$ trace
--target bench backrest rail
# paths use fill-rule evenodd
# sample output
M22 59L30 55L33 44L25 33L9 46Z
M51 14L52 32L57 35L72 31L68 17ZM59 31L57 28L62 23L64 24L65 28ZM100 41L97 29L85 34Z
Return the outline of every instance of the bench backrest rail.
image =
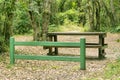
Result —
M10 64L14 64L15 63L15 59L21 59L36 60L49 60L64 61L73 61L80 62L80 68L81 70L85 70L86 68L86 52L85 48L86 50L85 46L85 42L86 42L85 38L81 38L80 41L81 42L54 42L42 41L38 41L24 42L16 42L12 36L10 39ZM75 57L71 56L42 56L28 55L19 54L15 54L15 46L55 46L55 47L59 46L63 47L61 46L66 46L70 47L75 46L79 46L80 48L80 56L75 56L77 57L73 56Z

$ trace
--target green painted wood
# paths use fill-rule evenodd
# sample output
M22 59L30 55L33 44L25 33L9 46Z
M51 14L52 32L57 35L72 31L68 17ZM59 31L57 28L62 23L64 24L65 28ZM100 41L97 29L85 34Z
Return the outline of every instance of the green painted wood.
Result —
M80 66L81 70L85 70L86 68L86 61L85 54L86 56L85 47L85 39L83 38L80 39L80 42L46 42L48 41L40 42L37 41L33 42L16 42L15 43L14 38L10 38L10 64L14 64L16 58L17 59L23 59L38 60L52 60L57 61L55 60L60 61L77 61L78 62L79 61L81 65ZM14 50L15 52L15 46L55 46L55 47L59 46L63 47L61 46L69 46L67 47L77 46L81 47L80 50L80 57L76 57L64 56L40 56L26 55L21 55L15 54Z
M79 56L77 57L73 56L75 57L71 56L42 56L28 55L21 55L15 54L15 58L17 59L21 59L34 60L46 60L59 61L71 61L80 62L80 57Z
M10 39L10 64L14 64L15 60L14 55L14 50L15 52L14 48L15 50L14 43L14 38L12 36Z
M38 41L35 41L31 42L15 42L14 45L19 46L40 46L53 47L57 47L70 48L79 48L79 44L81 43L77 42L50 42L44 41L46 42ZM86 48L98 48L105 47L99 44L96 44L92 43L90 44L86 44ZM106 46L107 48L107 44L103 44Z
M85 38L81 38L80 41L81 44L79 45L81 46L80 51L80 57L81 61L80 59L81 63L80 61L81 70L85 70L86 68L86 50L85 45L86 41Z
M79 46L77 47L81 46L79 44L81 43L77 42L54 42L40 41L35 41L31 42L14 42L14 45L17 46L53 46L51 47L57 46L62 47L66 46L66 47Z

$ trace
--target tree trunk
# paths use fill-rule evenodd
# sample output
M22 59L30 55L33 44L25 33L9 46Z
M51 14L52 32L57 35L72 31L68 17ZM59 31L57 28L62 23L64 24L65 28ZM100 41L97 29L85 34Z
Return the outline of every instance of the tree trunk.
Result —
M97 0L92 0L87 3L89 4L88 9L89 21L90 27L89 31L99 31L100 29L100 5L99 0L95 1Z
M89 6L88 10L89 20L90 27L89 31L94 31L94 16L95 10L94 12L95 8L94 1L90 1L89 3L88 1ZM90 4L91 2L91 6Z
M42 30L41 37L43 41L46 41L47 39L48 28L49 24L50 14L51 9L50 11L51 1L53 0L44 0L43 10L42 19Z
M40 37L39 35L40 31L40 26L38 26L36 21L36 17L34 13L35 12L30 11L29 12L31 23L33 30L33 39L34 41L38 41Z
M35 20L32 20L32 24L33 30L34 31L33 34L33 40L35 41L39 41L40 35L39 37L40 29Z
M32 10L29 10L29 14L28 14L30 18L31 25L33 29L33 40L35 41L39 41L40 39L40 34L39 36L40 32L40 24L39 17L40 19L39 15L40 11L41 13L40 6L40 1L38 0L39 1L35 1L37 4L38 5L34 5L34 1L34 0L29 0L29 8ZM34 6L39 7L39 8L36 9L38 9L38 13L34 10ZM32 6L31 7L31 5L32 5Z
M115 14L111 12L113 11L109 10L107 6L103 0L101 0L101 2L106 11L107 15L108 16L110 20L110 24L113 26L115 26L116 22L115 21L115 15L114 17ZM113 4L112 2L111 4Z
M10 1L7 3L6 1L4 6L6 6L5 13L4 12L5 18L5 19L3 31L3 36L4 34L6 44L9 45L9 39L12 34L12 26L13 16L14 16L13 12L15 8L14 4L15 6L15 0ZM7 10L7 8L9 9L11 10Z
M3 4L3 10L1 14L3 14L1 15L5 17L3 24L3 28L1 28L2 32L0 32L1 33L0 36L1 36L0 43L0 53L3 52L7 51L8 49L9 44L9 40L12 34L12 26L14 13L13 12L15 8L14 4L15 6L15 0L10 0L6 1L3 1L4 6Z
M12 26L10 21L7 21L11 19L9 18L7 18L4 23L3 33L5 40L4 41L8 46L9 44L9 39L12 33L11 29L11 25Z
M115 12L114 1L112 0L110 0L111 11L114 19L114 25L118 24L117 23L117 20Z
M96 31L100 31L100 5L99 1L96 1L96 24L95 29Z

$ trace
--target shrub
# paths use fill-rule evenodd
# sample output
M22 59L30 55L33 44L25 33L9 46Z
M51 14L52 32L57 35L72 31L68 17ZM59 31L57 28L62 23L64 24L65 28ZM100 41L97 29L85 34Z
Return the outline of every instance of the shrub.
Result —
M4 52L8 51L8 47L4 41L4 37L1 36L0 41L0 55L3 51Z
M120 26L117 26L115 30L116 32L120 32Z
M24 21L22 21L18 23L19 24L15 26L14 31L15 34L22 34L29 33L31 28L31 25Z
M63 22L66 20L73 22L77 22L78 20L78 18L79 12L74 9L69 9L71 10L67 10L66 12L59 13L58 16L57 16L59 21L61 25L65 23Z

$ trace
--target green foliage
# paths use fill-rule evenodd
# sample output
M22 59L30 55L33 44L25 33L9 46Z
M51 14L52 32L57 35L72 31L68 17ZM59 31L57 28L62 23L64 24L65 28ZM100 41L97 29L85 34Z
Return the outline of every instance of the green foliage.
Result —
M119 43L120 41L120 39L115 40Z
M16 4L16 11L14 13L15 17L14 15L13 27L14 25L13 30L15 34L22 34L29 33L31 28L31 24L29 18L27 10L28 12L28 4L27 6L26 1L22 2L21 1L19 2L20 1L16 2L17 6Z
M3 35L2 37L1 35L0 42L0 54L4 52L8 51L8 47L5 42L4 39Z
M118 58L118 59L108 63L105 68L104 71L103 71L99 73L98 72L94 74L92 74L94 75L89 78L85 79L86 80L100 80L98 79L103 80L120 80L120 58Z
M0 62L5 62L6 60L5 59L6 55L4 54L0 54Z
M89 14L93 14L91 13L90 12L92 11L91 8L93 7L91 2L90 1L84 0L54 0L51 5L50 20L50 25L49 27L51 32L52 28L53 30L54 31L56 27L53 27L53 25L58 26L58 25L62 25L71 23L73 24L77 24L81 26L87 25L85 28L85 30L89 30L86 28L90 28L89 25L90 24L89 19ZM14 14L14 19L13 23L14 33L17 34L22 34L27 33L32 29L31 25L32 25L30 20L29 11L33 12L36 23L38 23L39 28L40 27L42 26L42 22L43 0L31 0L29 3L29 0L24 0L26 1L20 0L19 0L15 3ZM108 17L108 13L111 13L112 15L112 12L110 0L107 0L103 1L109 11L107 13L106 10L104 7L102 1L99 0L98 1L99 3L101 8L100 9L100 31L118 32L120 32L119 22L120 18L119 12L120 12L119 8L119 4L120 2L118 0L114 1L113 0L114 10L115 11L114 15L116 18L115 23L116 21L115 26L112 26L111 19L109 15ZM8 0L8 5L6 8L5 6L5 10L9 10L10 7L9 6L11 3ZM0 24L4 25L1 23L5 20L3 15L2 14ZM5 0L0 0L0 4L3 5L4 1ZM1 6L0 8L0 12L2 12L3 8ZM90 10L88 13L87 9L91 9ZM83 25L80 24L82 23ZM97 5L96 3L95 5ZM96 22L95 20L94 22ZM95 12L94 13L95 15Z
M101 29L100 30L104 32L108 32L115 33L120 33L120 26L115 26L113 27L101 27Z
M104 0L106 7L107 9L108 7L108 12L105 8L101 7L101 28L102 28L106 31L107 30L108 31L109 29L109 32L119 32L119 27L120 23L119 25L120 21L120 13L119 15L120 11L119 7L120 8L119 6L120 2L119 0L113 1L115 0L106 0L105 2ZM105 26L105 30L104 28Z
M53 24L49 26L49 32L53 32L60 31L60 30L59 26L58 26L54 24Z
M66 12L59 13L58 15L58 19L61 25L65 23L65 20L67 20L71 22L77 22L78 20L78 18L79 12L74 9L69 9L71 10L67 10Z
M65 14L70 21L73 21L78 20L78 16L79 12L74 9L71 9L67 11L66 10Z
M119 7L120 1L118 0L94 0L95 4L93 9L93 3L91 1L93 0L53 0L51 4L50 18L49 29L51 31L58 31L57 27L55 27L60 25L60 26L68 24L76 25L77 24L79 26L84 26L85 24L84 30L89 30L90 23L89 16L93 14L92 11L95 14L97 14L95 9L94 11L92 10L97 8L95 7L99 8L98 5L100 5L100 31L113 32L120 32L120 5ZM0 0L0 31L1 35L3 33L3 29L6 24L6 23L12 26L13 30L15 34L22 34L29 33L32 28L32 23L31 18L29 14L29 11L31 11L35 22L37 26L39 26L41 30L42 22L42 15L44 7L43 6L43 0L6 0ZM96 25L97 20L95 20L94 23ZM94 15L93 19L94 18L96 18L96 15ZM11 14L13 19L10 18ZM110 2L113 1L113 3ZM11 20L6 20L9 19ZM84 25L81 25L82 24Z
M24 21L20 22L19 21L19 25L15 26L14 31L15 34L21 34L30 33L31 25L26 23L27 22L22 22Z
M120 75L120 60L118 60L114 62L109 64L108 65L105 70L104 77L106 79L114 79L119 77Z
M15 34L22 34L29 33L31 29L31 25L27 16L27 14L23 13L25 14L21 14L19 18L16 18L15 22L14 20L14 29L13 29Z
M58 15L58 19L61 26L64 22L64 20L67 16L63 14L65 13L59 13Z
M115 30L115 31L120 33L120 25L116 27Z

